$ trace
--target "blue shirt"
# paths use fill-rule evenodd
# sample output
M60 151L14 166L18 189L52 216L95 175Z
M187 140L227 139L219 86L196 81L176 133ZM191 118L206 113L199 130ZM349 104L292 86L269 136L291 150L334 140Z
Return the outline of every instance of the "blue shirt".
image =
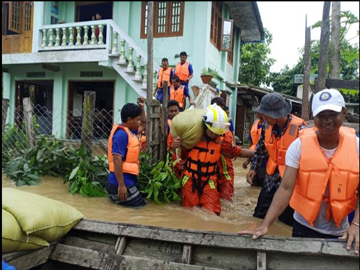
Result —
M128 135L127 134L124 130L120 129L119 129L114 133L113 138L111 154L112 153L120 154L122 157L122 161L125 161L127 152L128 139ZM123 173L124 184L128 187L136 185L137 177L136 175L125 173ZM114 172L110 172L109 176L108 177L108 181L112 184L117 186L118 182ZM135 131L134 134L137 135L137 131Z
M231 118L229 121L230 125L229 129L233 134L234 132L234 128L233 123Z

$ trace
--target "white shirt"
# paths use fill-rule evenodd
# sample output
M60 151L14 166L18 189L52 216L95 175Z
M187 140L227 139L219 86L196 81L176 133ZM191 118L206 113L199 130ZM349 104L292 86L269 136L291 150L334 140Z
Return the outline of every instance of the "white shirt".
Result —
M314 222L313 228L296 210L294 213L294 219L299 223L307 227L323 234L328 234L338 236L342 236L346 230L349 226L348 219L347 217L342 220L339 227L337 227L333 219L330 223L326 218L326 211L327 205L323 199L321 207L318 215ZM292 167L298 169L299 167L302 150L301 141L299 137L288 147L286 154L286 166ZM333 156L337 148L331 149L326 149L321 147L327 159ZM359 138L356 138L357 146L357 152L359 156ZM324 196L329 196L329 186L327 186Z

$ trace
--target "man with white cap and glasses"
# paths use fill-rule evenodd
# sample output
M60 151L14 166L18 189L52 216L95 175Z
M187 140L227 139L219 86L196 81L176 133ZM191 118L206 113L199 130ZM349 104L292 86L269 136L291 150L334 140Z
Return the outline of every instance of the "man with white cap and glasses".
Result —
M358 206L359 170L359 138L356 137L354 129L341 126L347 113L344 99L340 92L335 89L324 89L314 96L312 106L315 127L301 131L299 137L290 146L286 154L286 169L280 186L274 197L269 210L262 224L253 231L243 231L238 234L253 234L254 239L267 233L269 227L289 204L295 211L294 216L293 237L332 238L347 239L346 249L350 250L352 243L355 242L355 255L359 250L359 211ZM355 216L349 226L348 214L355 209Z
M297 117L291 113L292 106L289 100L284 99L282 95L276 92L272 92L265 95L262 99L259 107L253 111L263 114L265 121L262 127L260 137L256 146L256 151L252 161L250 170L247 175L247 182L252 185L256 172L263 162L268 158L266 165L266 173L263 186L259 195L257 204L253 216L260 218L264 218L269 208L275 193L279 186L285 170L285 155L287 150L290 145L298 136L300 129L307 128L306 123L303 119ZM293 210L288 206L279 217L279 220L290 226L293 222Z

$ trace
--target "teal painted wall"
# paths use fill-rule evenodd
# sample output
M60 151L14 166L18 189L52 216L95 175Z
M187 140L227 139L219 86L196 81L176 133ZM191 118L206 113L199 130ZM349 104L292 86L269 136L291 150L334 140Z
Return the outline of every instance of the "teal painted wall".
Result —
M94 63L89 63L85 64L58 64L60 71L56 72L46 71L39 65L25 65L14 67L10 67L8 75L5 72L4 81L4 85L7 84L11 87L4 87L4 97L10 99L10 107L15 108L15 81L34 80L53 80L53 134L57 137L65 138L66 128L66 117L68 110L68 91L69 81L114 81L114 98L113 103L114 117L114 121L120 121L120 110L124 104L131 102L136 103L137 94L122 78L117 72L109 68L101 67ZM103 77L99 78L80 78L80 71L103 71ZM45 77L36 79L32 78L27 78L26 73L30 70L33 72L45 72ZM14 111L9 109L9 115L10 123L14 123Z

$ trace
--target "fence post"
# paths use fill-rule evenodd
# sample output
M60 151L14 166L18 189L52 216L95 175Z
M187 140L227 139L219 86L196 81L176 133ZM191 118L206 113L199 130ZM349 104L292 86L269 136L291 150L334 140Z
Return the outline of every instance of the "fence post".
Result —
M160 151L161 151L160 155L160 159L164 160L166 159L167 151L167 127L168 111L168 107L167 109L168 103L168 83L167 81L163 81L163 98L162 117L162 135L160 139Z
M33 123L33 118L31 102L30 98L23 98L23 104L24 116L26 132L27 141L27 145L30 149L31 148L35 147L35 135Z
M9 99L2 99L2 140L3 138L4 132L7 116L8 109L9 105Z
M93 130L94 114L95 106L96 92L94 91L85 91L84 93L83 114L82 125L81 142L89 153L92 153L92 146Z

